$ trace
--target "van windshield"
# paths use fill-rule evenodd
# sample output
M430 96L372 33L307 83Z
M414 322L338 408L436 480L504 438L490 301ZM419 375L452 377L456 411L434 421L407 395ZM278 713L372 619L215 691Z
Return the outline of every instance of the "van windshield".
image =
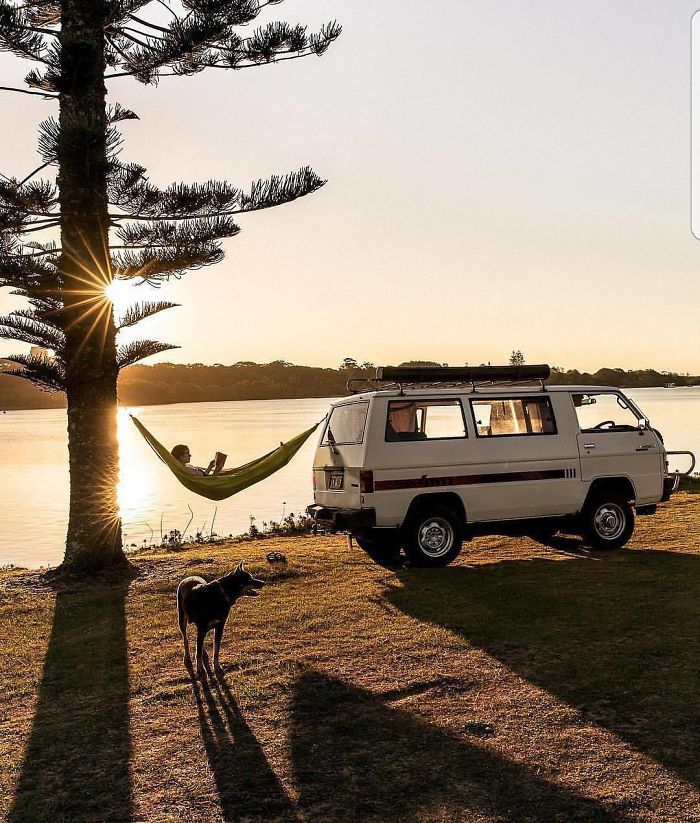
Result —
M340 405L333 408L323 437L322 444L349 445L362 443L369 404L368 400Z

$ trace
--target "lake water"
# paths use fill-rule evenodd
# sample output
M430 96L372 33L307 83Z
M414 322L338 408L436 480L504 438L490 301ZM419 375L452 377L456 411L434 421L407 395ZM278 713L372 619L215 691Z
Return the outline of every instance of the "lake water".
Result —
M319 420L329 408L329 399L304 399L181 404L121 409L118 420L122 467L119 492L125 543L129 546L157 541L172 528L188 534L213 530L220 535L237 534L249 529L251 515L259 528L265 521L280 520L284 514L301 513L312 500L311 467L317 437L315 433L287 467L263 482L217 504L188 492L156 457L130 421L129 412L136 414L164 444L188 443L195 464L206 465L216 449L228 453L227 467L239 465L264 453ZM62 559L68 502L65 412L58 409L0 413L0 563L33 567L58 564ZM668 449L690 449L700 458L700 389L636 389L628 392L663 435Z

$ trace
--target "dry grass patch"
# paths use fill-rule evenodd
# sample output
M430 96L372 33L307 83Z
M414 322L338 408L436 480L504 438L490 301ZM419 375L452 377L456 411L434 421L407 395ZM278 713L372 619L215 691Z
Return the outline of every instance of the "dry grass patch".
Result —
M11 821L411 820L418 821L700 820L697 706L699 648L700 499L681 494L655 518L641 518L630 550L607 556L583 552L575 542L561 538L548 547L527 539L484 538L467 545L457 563L445 570L385 569L339 538L297 538L246 544L196 547L180 554L140 556L141 577L128 587L57 593L41 585L37 574L8 574L0 583L1 676L0 713L0 815ZM192 682L184 669L175 613L174 587L184 575L218 576L245 554L252 571L268 582L261 598L242 603L231 615L221 651L226 675ZM263 557L269 550L281 550L290 560L286 568L268 566Z

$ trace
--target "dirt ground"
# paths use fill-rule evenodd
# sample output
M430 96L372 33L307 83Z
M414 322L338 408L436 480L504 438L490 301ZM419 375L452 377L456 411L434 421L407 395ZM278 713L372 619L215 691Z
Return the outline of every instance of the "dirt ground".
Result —
M681 494L655 516L641 518L629 548L611 555L585 551L574 538L556 538L547 545L525 538L481 538L467 544L457 562L445 569L383 568L341 537L304 537L196 547L177 553L138 556L139 577L129 584L72 591L50 589L36 572L10 571L0 575L0 818L11 821L426 821L700 821L700 496ZM222 652L225 674L193 681L183 666L173 593L180 578L195 573L210 579L232 568L241 557L267 583L261 597L237 605L227 625ZM270 566L264 556L273 549L287 556L286 566Z

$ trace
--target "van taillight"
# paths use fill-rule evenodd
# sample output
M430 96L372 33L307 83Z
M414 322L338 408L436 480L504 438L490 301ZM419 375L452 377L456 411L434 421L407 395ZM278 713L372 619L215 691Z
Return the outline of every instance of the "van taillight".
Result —
M312 471L312 485L313 491L316 491L316 476L315 471Z
M360 487L361 493L374 493L374 485L373 472L369 470L365 471L360 471Z

